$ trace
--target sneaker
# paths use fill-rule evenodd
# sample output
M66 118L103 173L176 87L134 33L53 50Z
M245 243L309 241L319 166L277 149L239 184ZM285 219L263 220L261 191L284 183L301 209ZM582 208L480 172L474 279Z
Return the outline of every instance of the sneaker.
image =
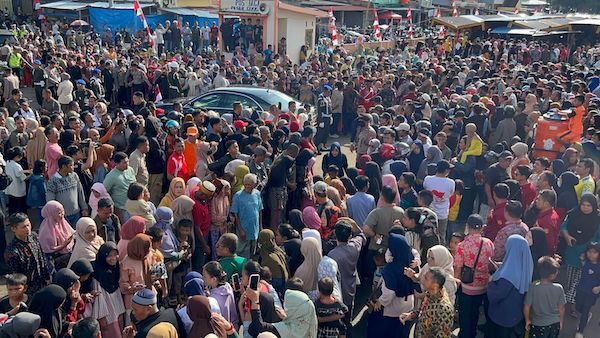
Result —
M329 136L332 138L337 138L335 139L339 138L339 135L338 134L333 134Z

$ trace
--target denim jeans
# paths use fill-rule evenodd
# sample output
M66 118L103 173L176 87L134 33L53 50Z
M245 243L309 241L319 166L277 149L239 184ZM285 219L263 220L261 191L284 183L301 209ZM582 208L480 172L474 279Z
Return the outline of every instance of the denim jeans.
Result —
M76 227L76 225L77 221L81 218L80 213L77 213L72 215L66 216L65 217L65 218L67 221L72 227L74 230Z

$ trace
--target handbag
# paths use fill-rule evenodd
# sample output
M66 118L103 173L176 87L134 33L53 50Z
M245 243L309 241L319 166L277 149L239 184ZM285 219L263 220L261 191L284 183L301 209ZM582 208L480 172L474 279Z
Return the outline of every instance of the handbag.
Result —
M474 275L482 248L483 244L483 238L480 243L480 245L473 267L463 266L460 277L461 283L468 284L473 283L474 279Z

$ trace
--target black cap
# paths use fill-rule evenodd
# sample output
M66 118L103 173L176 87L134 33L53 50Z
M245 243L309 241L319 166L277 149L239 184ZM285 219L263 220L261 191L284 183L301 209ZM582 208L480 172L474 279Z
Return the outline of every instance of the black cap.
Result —
M441 161L437 163L437 167L436 172L438 173L442 173L448 170L453 168L454 166L450 164L447 160L441 160Z
M484 221L482 217L478 214L473 214L469 216L467 220L467 225L471 228L476 229L480 229L483 227L484 223Z
M506 150L502 152L499 156L500 159L503 159L514 158L513 154L510 151Z

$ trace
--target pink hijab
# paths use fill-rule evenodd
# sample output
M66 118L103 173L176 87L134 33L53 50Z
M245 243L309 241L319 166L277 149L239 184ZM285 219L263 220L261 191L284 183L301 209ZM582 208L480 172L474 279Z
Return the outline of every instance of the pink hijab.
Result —
M91 209L91 217L92 219L96 216L98 207L98 201L103 198L111 198L109 194L103 184L104 183L94 183L91 189L92 191L90 194L89 201L88 203ZM96 197L94 193L94 191L98 192L100 195L100 197Z
M302 212L302 218L304 223L308 228L318 230L321 228L321 219L318 214L315 208L311 206L304 208Z
M384 174L386 175L382 175L382 187L385 186L389 186L396 192L396 196L394 200L394 204L399 207L400 201L400 196L399 194L397 182L395 176L391 174ZM379 208L383 206L384 205L384 201L383 197L380 197L378 201L377 207Z
M43 252L49 254L54 252L53 248L61 244L75 233L75 230L72 228L64 217L64 209L61 203L51 200L44 206L41 213L44 219L40 225L39 234L39 241ZM74 244L72 240L64 249L59 252L63 254L71 252ZM63 216L59 216L62 211Z

